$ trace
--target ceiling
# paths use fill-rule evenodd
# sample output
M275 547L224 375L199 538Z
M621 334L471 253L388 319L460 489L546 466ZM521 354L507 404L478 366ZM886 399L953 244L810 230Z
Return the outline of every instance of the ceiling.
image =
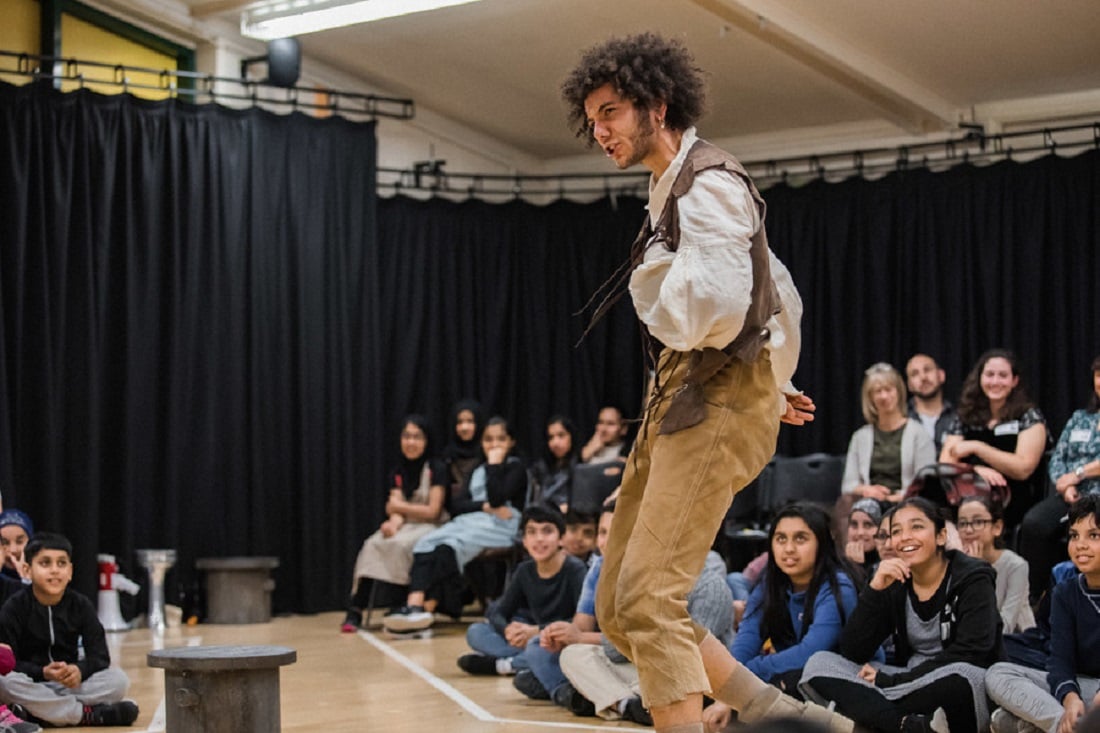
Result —
M710 78L709 112L699 125L702 135L715 140L765 140L804 146L836 136L860 139L930 135L954 129L959 121L977 121L994 133L1007 126L1061 119L1100 119L1100 12L1093 0L679 0L484 0L476 3L301 36L304 55L359 78L386 93L413 99L416 103L544 162L585 152L568 128L557 88L584 48L614 35L654 30L683 39ZM186 0L195 18L234 19L246 2L230 0Z

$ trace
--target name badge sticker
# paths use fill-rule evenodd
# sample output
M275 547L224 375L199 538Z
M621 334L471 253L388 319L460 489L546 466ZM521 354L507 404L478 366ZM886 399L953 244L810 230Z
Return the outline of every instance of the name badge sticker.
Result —
M1018 435L1020 431L1019 428L1019 422L1015 420L1007 422L995 426L994 431L994 436L1013 435Z
M1073 443L1088 442L1092 436L1092 431L1088 429L1073 429L1070 434L1069 441Z

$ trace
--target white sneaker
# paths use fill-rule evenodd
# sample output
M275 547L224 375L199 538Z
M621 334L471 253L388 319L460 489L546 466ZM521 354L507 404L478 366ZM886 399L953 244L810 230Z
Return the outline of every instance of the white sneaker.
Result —
M998 708L991 714L990 725L990 730L994 733L1017 733L1019 719L1008 711L1003 708Z
M417 631L427 629L431 626L434 620L434 615L419 606L407 606L384 616L383 625L386 630L400 632Z

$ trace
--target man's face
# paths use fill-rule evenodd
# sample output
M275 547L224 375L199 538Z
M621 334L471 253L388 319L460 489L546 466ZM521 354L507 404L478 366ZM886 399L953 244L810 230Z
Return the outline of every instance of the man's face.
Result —
M910 392L921 399L930 399L935 397L941 392L945 379L945 374L930 357L923 355L918 355L911 358L906 367L907 386Z
M624 436L626 427L618 410L614 408L604 408L599 413L596 428L596 432L599 436L601 441L604 445L612 445L618 443Z
M633 102L620 96L610 83L591 92L585 100L585 111L594 140L621 170L645 161L655 150L657 137L656 128L651 118L654 113L638 109Z

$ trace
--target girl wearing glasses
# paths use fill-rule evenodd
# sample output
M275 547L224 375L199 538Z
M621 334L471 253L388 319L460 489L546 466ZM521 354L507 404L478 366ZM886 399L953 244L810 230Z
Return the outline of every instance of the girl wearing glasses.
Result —
M996 591L997 603L1004 626L1003 633L1015 633L1035 626L1035 619L1029 600L1028 562L1012 551L1004 548L1002 534L1004 529L1003 510L999 503L986 496L974 496L964 500L958 507L957 526L965 553L992 565L996 573Z

